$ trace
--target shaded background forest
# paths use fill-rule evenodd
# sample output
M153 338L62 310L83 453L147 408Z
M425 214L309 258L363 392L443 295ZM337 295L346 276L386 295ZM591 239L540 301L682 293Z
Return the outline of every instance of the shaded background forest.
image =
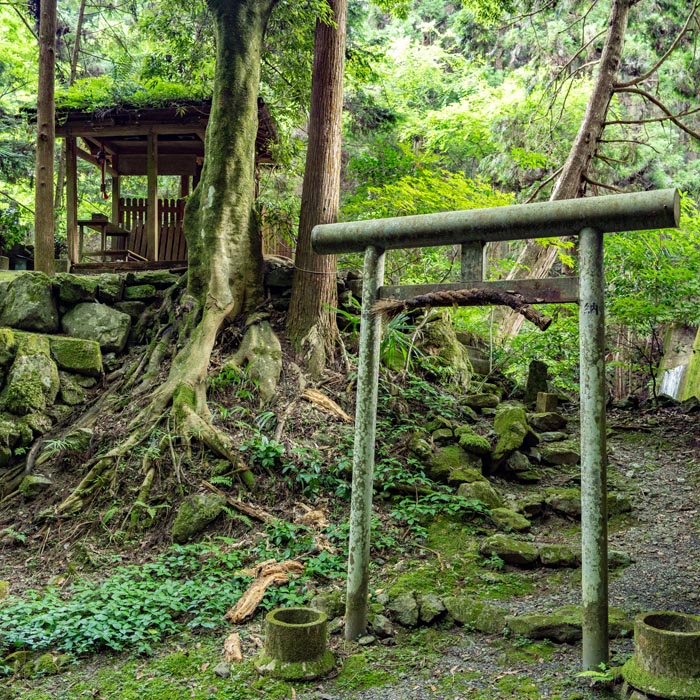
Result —
M349 3L342 180L341 219L351 220L493 206L548 198L576 135L595 79L611 3L575 0L526 3L387 0ZM682 230L610 236L605 241L610 305L610 350L617 398L634 391L647 392L661 354L665 329L671 324L697 324L700 291L697 200L699 189L697 18L677 42L695 5L684 0L643 0L632 6L620 74L632 81L663 61L646 87L667 112L640 94L617 93L609 107L604 138L585 182L586 195L677 186L684 193ZM59 3L57 108L107 109L116 105L159 105L210 96L215 62L211 21L204 2L95 2L74 0ZM305 2L280 4L269 26L261 92L278 126L277 165L262 172L259 203L269 253L293 251L298 221L316 16L329 17L323 0ZM31 110L35 104L37 32L33 3L16 2L0 6L3 31L0 53L0 248L31 242L34 168ZM508 360L498 343L491 344L492 363L519 377L532 356L549 360L561 388L576 388L577 317L562 307L547 337L526 330L514 340ZM458 277L458 249L393 252L388 259L388 282L446 281ZM87 167L80 171L81 215L108 209L110 204L100 198L98 172ZM462 309L455 320L462 329L495 341L499 335L489 312ZM488 277L503 277L513 268L521 244L498 244L489 250ZM64 228L62 159L57 163L56 228L60 240ZM574 263L575 252L564 242L554 275ZM145 186L137 177L122 184L122 195L139 195ZM162 177L160 197L176 193L177 182ZM349 257L340 264L357 265Z

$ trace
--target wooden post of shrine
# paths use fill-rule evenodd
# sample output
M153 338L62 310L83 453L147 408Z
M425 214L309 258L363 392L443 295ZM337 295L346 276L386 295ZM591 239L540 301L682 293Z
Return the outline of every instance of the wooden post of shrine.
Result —
M67 240L68 256L71 266L80 262L79 257L80 253L79 249L78 226L77 221L78 217L77 212L78 203L77 182L77 143L75 137L66 137L66 207L67 229Z
M148 259L152 261L158 261L159 235L159 222L157 193L158 181L158 136L156 132L150 131L148 135L147 154L147 201L146 232L148 244Z

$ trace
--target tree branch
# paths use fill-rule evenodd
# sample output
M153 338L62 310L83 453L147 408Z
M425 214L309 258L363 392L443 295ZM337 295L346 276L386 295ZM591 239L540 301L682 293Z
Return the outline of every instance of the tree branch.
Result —
M651 102L667 115L664 120L670 120L679 128L695 139L700 140L700 132L695 131L680 121L679 117L694 113L700 111L700 106L694 110L683 113L675 114L659 100L650 93L639 88L633 87L620 87L613 90L618 93L622 92L640 95ZM644 123L650 120L642 120L634 123ZM606 122L606 124L615 123L624 123L621 121L615 122Z
M583 174L583 180L587 183L595 187L598 187L619 193L623 193L623 190L615 186L609 185L593 180L587 176Z
M652 76L662 65L677 47L682 39L688 31L691 22L700 6L700 0L695 0L693 6L683 27L667 51L654 65L651 69L642 75L631 80L615 84L614 89L631 87L643 82Z
M556 170L548 177L544 181L540 183L534 192L530 195L526 201L526 203L533 202L535 198L542 190L548 184L556 178L562 171L564 166L562 165Z
M11 201L28 212L33 216L34 214L34 210L28 207L10 195L3 191L0 191L0 195Z
M661 152L649 143L633 139L601 139L597 142L601 144L616 143L630 143L634 144L648 147L658 154Z

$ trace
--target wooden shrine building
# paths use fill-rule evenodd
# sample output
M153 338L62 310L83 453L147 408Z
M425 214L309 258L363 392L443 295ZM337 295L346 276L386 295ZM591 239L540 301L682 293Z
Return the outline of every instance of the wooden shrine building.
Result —
M145 268L186 266L187 249L183 231L183 217L186 198L198 182L205 156L204 141L211 105L211 100L175 104L167 107L143 108L123 106L89 112L70 111L57 114L56 135L66 141L66 192L68 257L73 271L103 268ZM78 219L78 157L92 164L98 169L103 196L111 199L111 216L96 214L87 219ZM273 163L269 145L277 139L277 132L265 102L258 100L259 126L256 144L256 164ZM121 197L122 178L128 176L147 176L147 187L142 198ZM176 176L180 178L178 199L158 199L158 175ZM83 237L100 233L99 249L83 250Z

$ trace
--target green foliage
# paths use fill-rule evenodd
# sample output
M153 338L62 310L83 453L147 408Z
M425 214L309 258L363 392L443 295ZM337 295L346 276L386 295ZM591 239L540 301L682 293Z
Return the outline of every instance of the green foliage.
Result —
M559 389L565 391L577 391L579 379L579 339L577 310L562 306L554 315L555 320L545 333L528 325L522 329L519 335L512 339L507 349L496 348L494 353L495 365L500 368L505 375L521 386L525 385L530 362L535 359L545 362L549 367L552 384ZM550 306L547 313L551 314L554 310Z
M176 104L185 104L191 101L200 101L209 97L211 93L206 85L185 85L156 78L151 79L144 84L133 79L126 79L111 75L103 75L98 77L78 80L70 87L56 92L56 107L58 112L69 110L93 111L100 108L123 107L161 107Z
M441 516L456 517L468 519L489 513L486 505L476 500L472 500L446 493L436 491L413 498L409 497L403 498L394 505L390 515L400 523L405 524L415 537L425 540L427 536L427 530L425 526L427 522Z
M233 574L241 565L241 553L219 544L207 543L173 547L149 565L120 567L114 574L99 584L85 580L77 581L66 589L50 588L43 592L32 591L22 600L11 597L0 610L1 647L6 651L16 648L65 650L78 654L95 651L105 648L115 650L130 648L139 653L150 652L154 643L180 629L212 628L218 625L224 612L245 589L247 579Z
M240 450L249 453L251 458L254 463L264 468L269 470L276 466L281 458L284 454L285 450L283 445L271 439L264 435L259 435L247 441L241 446Z
M700 215L697 204L686 194L682 200L681 228L606 236L605 261L609 293L611 297L609 308L611 317L633 328L648 330L650 326L672 323L694 324L700 321L700 306L697 302L700 297Z

